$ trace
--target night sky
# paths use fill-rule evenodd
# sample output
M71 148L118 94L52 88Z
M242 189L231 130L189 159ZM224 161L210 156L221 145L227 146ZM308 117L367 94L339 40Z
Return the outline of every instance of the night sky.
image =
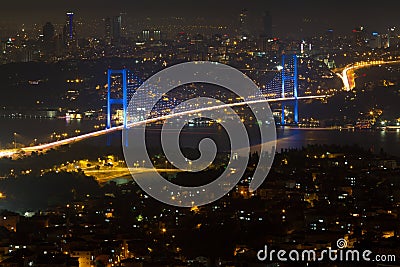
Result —
M398 12L400 8L400 1L393 0L387 1L363 1L339 0L325 1L277 0L273 1L267 0L234 1L220 0L203 0L199 1L187 0L144 0L140 1L132 0L113 0L109 1L103 0L40 0L36 1L28 0L18 0L14 1L2 1L0 12L0 24L23 24L42 23L49 21L60 23L64 20L64 13L69 10L74 11L78 17L89 18L101 18L114 15L123 12L133 17L139 18L160 16L165 17L171 16L190 17L199 16L212 19L221 19L225 21L233 21L237 16L242 8L247 8L251 16L254 20L261 17L264 10L271 10L275 32L279 35L283 35L298 32L299 28L311 29L316 33L332 27L339 33L349 33L355 26L364 25L368 30L383 32L389 26L400 26ZM303 18L312 19L307 25L302 25Z

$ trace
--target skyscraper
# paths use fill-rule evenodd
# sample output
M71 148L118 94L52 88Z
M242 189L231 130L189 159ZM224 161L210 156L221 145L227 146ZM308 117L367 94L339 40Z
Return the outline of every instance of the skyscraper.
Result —
M147 30L143 30L142 33L142 40L145 41L149 41L150 39L150 31L146 29Z
M263 20L263 31L262 35L270 39L271 38L273 38L272 22L272 18L269 11L267 11L264 13Z
M399 40L398 35L396 29L396 27L390 27L388 30L387 46L388 48L391 47L391 48L395 47L399 44Z
M50 56L50 55L54 54L55 50L55 29L51 22L47 22L43 27L43 39L44 49L46 56Z
M68 12L67 15L67 23L68 37L71 40L73 40L75 36L75 32L74 17L74 13L72 12Z
M108 16L105 20L105 39L107 44L110 45L112 41L112 29L111 20Z
M365 30L363 26L361 26L352 30L353 34L353 41L354 45L359 46L363 46L365 43L366 36L365 34Z
M43 32L44 42L48 42L54 38L55 33L55 29L51 22L47 22L43 27Z
M121 40L121 24L122 20L121 16L117 16L113 17L112 35L113 42L115 43L119 43Z
M154 30L153 33L155 42L156 41L157 41L161 40L161 31L159 30Z
M377 49L382 48L382 42L381 35L377 32L373 32L369 39L369 47L373 49Z
M64 27L64 33L63 31L64 37L64 41L66 46L71 47L75 47L77 46L76 29L74 19L74 13L72 12L68 12L66 15L66 23Z
M248 10L246 9L242 9L239 15L239 34L242 36L248 37L249 33L248 22Z

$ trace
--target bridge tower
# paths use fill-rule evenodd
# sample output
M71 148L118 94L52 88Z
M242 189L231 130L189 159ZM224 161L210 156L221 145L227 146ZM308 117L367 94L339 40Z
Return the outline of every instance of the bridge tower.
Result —
M294 116L293 120L295 124L298 124L299 117L298 114L298 62L297 55L287 55L283 54L282 57L281 85L281 98L289 97L294 98L293 102ZM281 125L285 125L285 102L282 103Z
M136 76L128 69L125 68L116 70L112 69L108 69L108 81L107 104L107 129L112 128L112 123L111 119L112 115L112 105L122 105L122 115L123 127L127 128L127 112L129 101L132 96L136 90L142 83L141 79ZM127 142L125 145L128 146Z
M111 117L112 113L111 108L112 105L122 105L123 113L123 124L125 128L126 126L126 115L128 103L127 96L127 69L118 70L108 69L108 81L107 104L107 129L111 128ZM121 83L122 94L122 98L112 98L111 94L114 86L113 85L113 77L115 77L116 76L121 76L120 85Z

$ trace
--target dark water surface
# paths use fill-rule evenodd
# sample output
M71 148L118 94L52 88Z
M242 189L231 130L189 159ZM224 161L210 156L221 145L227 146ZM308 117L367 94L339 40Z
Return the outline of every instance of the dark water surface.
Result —
M319 129L278 128L277 131L278 140L277 145L277 150L288 148L300 148L309 144L325 144L352 145L356 144L367 149L372 149L377 153L382 149L386 152L396 156L400 156L400 131L374 131L370 130L362 131ZM14 131L16 134L17 143L26 146L33 143L35 138L37 143L48 142L57 138L50 136L54 133L59 134L67 133L69 136L78 135L77 130L81 133L89 132L104 128L103 122L93 120L71 121L67 121L63 119L44 120L34 119L12 119L0 118L0 148L11 147L14 140ZM185 127L182 137L183 145L187 142L193 144L193 140L197 139L200 140L205 137L211 137L225 149L229 148L229 141L227 141L227 136L223 129L218 127ZM161 126L154 126L148 132L148 136L155 139L159 138ZM259 138L254 130L249 130L253 145L257 143Z

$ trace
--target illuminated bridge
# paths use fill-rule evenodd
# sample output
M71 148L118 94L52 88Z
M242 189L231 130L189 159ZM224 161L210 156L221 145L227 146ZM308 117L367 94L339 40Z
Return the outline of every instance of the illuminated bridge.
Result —
M106 129L88 133L73 137L53 142L17 149L0 150L0 157L10 157L15 156L22 152L28 153L49 150L64 145L70 144L91 138L109 134L123 129L171 118L187 114L197 113L208 110L214 110L223 108L270 102L280 102L282 107L281 124L285 126L285 105L292 104L294 109L293 121L297 124L299 119L298 110L298 101L304 99L314 99L323 98L327 97L323 95L315 96L298 96L298 75L297 66L298 64L296 55L283 55L281 69L268 84L260 90L265 98L261 100L238 102L203 108L192 109L170 114L164 111L171 109L180 103L173 99L164 100L159 104L160 109L153 113L151 118L139 118L134 122L127 123L127 115L129 100L141 84L143 82L127 69L117 70L108 70L107 124ZM118 126L112 127L112 105L118 105L122 106L122 125ZM143 110L143 115L147 109L153 109L153 107L147 107L147 103L143 102L138 109Z
M298 102L299 98L298 91L298 61L296 55L283 55L280 68L272 80L260 88L261 93L263 98L276 101L279 99L282 108L280 125L285 125L285 105L289 104L293 104L293 122L297 125L299 120L298 109ZM118 70L110 70L108 72L108 86L107 109L107 129L112 128L112 105L122 106L119 117L123 125L127 125L127 116L129 101L135 93L137 88L142 84L142 81L130 71L126 69ZM162 99L154 106L152 100L152 93L150 89L147 96L141 100L137 108L143 112L134 112L141 115L136 119L141 122L147 118L146 111L150 113L151 118L161 117L166 115L182 102L176 97L166 97Z

